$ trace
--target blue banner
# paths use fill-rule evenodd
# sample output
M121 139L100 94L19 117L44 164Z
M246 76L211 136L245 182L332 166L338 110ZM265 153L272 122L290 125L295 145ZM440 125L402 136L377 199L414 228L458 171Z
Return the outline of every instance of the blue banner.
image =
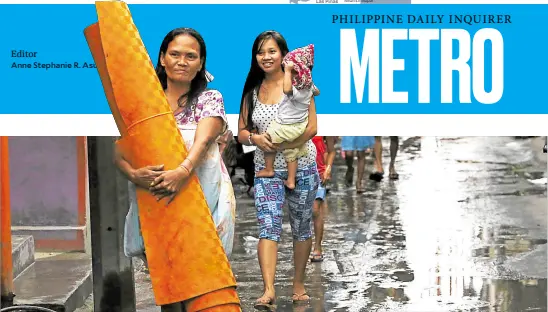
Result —
M135 23L152 60L156 64L160 45L165 35L175 27L193 27L203 35L207 48L207 68L215 78L210 87L218 89L224 95L227 114L238 114L242 90L250 65L252 44L256 36L264 30L277 30L285 37L291 49L313 43L316 50L313 77L322 94L316 98L318 114L548 114L548 104L546 96L548 65L548 41L546 37L548 5L373 5L367 6L333 5L129 5ZM0 114L110 114L99 77L83 33L84 28L98 21L94 5L1 5L0 24L3 30L1 67L4 94L0 106Z

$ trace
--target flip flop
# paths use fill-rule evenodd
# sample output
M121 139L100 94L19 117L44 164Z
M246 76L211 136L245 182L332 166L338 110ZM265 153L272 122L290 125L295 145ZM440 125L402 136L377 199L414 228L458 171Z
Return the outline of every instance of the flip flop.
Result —
M397 173L390 173L389 175L389 179L394 180L398 180L399 178L399 174Z
M254 307L256 310L265 311L275 311L276 307L274 298L268 298L270 299L266 302L259 302L257 298L257 300L254 305Z
M299 295L299 294L294 293L292 297L293 301L293 303L306 303L310 301L310 297L308 296L306 292L304 293ZM306 299L300 299L304 297L306 297Z
M377 181L375 182L380 182L384 177L383 173L377 172L370 174L369 179L372 180Z
M311 257L310 260L312 262L322 262L324 258L323 254L322 253L318 253L314 252Z

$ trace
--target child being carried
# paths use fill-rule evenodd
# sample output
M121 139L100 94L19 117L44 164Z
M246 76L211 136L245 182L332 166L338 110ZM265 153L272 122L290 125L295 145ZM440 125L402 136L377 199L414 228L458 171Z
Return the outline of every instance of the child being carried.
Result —
M311 73L314 61L314 45L311 44L304 47L291 51L284 57L283 62L285 71L283 85L283 91L287 95L287 99L280 104L276 117L269 126L266 132L271 138L272 143L277 144L285 142L292 142L303 134L308 124L308 111L312 96L319 96L319 91L313 83ZM304 144L299 147L290 149L283 150L284 157L287 163L288 173L288 178L285 182L286 187L290 189L295 189L295 181L298 163L297 162L298 158L307 155L307 146ZM276 153L265 153L265 168L256 173L256 177L274 177L274 164Z

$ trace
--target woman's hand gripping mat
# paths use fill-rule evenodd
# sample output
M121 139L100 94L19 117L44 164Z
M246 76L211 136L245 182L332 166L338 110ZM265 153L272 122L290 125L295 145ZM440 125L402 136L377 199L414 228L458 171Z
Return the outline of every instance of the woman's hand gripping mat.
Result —
M138 188L137 192L141 225L156 304L161 305L184 301L188 311L241 311L239 298L236 292L236 282L197 178L193 176L168 207L164 201L158 202L148 190ZM136 168L156 164L163 164L166 170L176 168L184 159L188 153L150 59L125 3L120 1L95 2L99 22L87 27L84 32L98 69L108 102L122 137L119 145L132 166Z

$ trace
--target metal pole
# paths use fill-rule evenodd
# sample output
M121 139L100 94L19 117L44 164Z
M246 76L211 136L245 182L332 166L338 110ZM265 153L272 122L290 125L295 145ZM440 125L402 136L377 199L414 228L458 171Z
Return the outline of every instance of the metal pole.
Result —
M88 137L88 151L90 211L93 281L94 311L136 311L135 292L132 262L130 258L126 257L123 252L123 237L125 217L129 209L128 190L128 182L114 164L114 139L110 137Z
M0 137L0 203L1 217L0 221L1 260L1 284L0 288L1 292L1 307L8 307L13 305L13 299L14 295L13 290L13 278L12 255L11 226L10 197L9 153L8 146L8 137L2 136L4 137Z

